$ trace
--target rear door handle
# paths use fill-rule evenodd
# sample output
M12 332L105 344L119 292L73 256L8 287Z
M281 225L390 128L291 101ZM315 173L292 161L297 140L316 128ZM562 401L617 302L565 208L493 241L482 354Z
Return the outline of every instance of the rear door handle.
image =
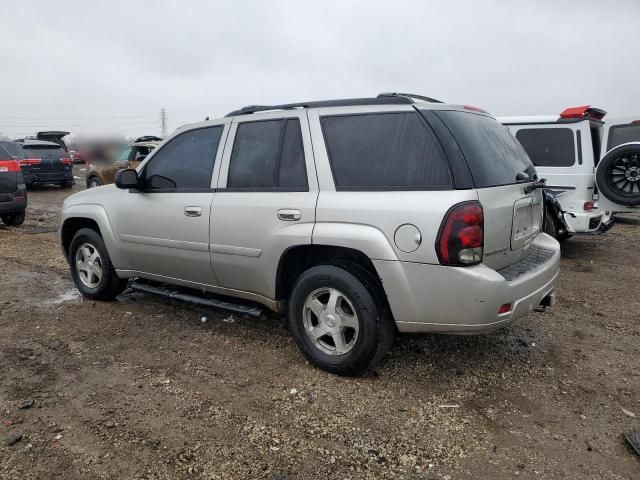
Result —
M278 219L285 221L297 221L301 219L301 212L296 209L280 209L277 213Z
M198 217L202 215L202 208L197 206L188 206L184 208L184 214L189 217Z

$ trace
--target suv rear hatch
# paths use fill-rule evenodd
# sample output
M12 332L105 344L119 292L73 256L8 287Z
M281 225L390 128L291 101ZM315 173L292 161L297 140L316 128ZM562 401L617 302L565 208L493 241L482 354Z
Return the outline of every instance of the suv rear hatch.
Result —
M482 263L496 270L500 270L517 262L532 252L531 243L541 230L543 210L542 193L540 189L532 188L537 176L533 165L523 148L504 126L495 119L485 114L458 110L432 110L435 114L448 128L455 138L468 164L484 214L484 254Z
M30 172L35 174L42 173L60 173L69 169L68 165L70 159L66 164L64 160L67 154L60 146L49 143L39 143L31 144L25 143L23 146L25 156L29 159L35 160L39 159L39 162L31 162L29 165Z
M68 150L67 146L63 140L65 136L69 135L70 132L60 131L44 131L40 132L37 132L36 137L39 140L47 141L51 142L56 143L62 147L65 151L69 151Z

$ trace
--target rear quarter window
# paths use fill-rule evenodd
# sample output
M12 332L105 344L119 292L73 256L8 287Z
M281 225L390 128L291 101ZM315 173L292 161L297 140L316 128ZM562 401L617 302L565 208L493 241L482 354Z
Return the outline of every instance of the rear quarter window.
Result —
M574 165L576 156L574 134L573 130L568 128L533 128L517 130L516 137L524 147L535 166L552 167L569 167Z
M452 182L447 160L435 135L417 112L398 112L332 116L321 117L321 122L326 146L337 190L414 190L447 189L451 188Z
M630 142L640 142L640 124L634 124L612 126L609 131L609 137L607 145L607 151L619 145Z
M469 167L476 188L483 188L518 183L517 178L518 173L527 173L531 179L535 174L535 169L525 150L511 134L506 127L493 118L486 115L459 111L434 111L435 115L447 126L455 138L461 149Z
M4 141L0 142L0 146L4 147L5 151L9 153L13 157L18 160L24 159L25 158L23 150L21 145L15 142Z

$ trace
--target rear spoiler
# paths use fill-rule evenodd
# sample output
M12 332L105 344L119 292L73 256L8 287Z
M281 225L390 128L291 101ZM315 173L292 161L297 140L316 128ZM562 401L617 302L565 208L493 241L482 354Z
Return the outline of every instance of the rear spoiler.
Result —
M606 111L586 105L586 106L573 107L567 108L560 113L560 119L585 119L602 120L607 113Z

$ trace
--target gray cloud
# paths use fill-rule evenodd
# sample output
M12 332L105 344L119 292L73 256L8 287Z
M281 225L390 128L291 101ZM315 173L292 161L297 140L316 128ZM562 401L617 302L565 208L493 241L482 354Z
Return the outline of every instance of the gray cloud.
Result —
M499 115L552 114L569 105L591 104L607 109L611 116L640 114L640 90L636 87L640 72L636 33L640 15L640 2L634 0L602 1L373 1L246 1L224 2L192 1L24 1L5 0L0 40L0 131L10 135L30 133L41 127L68 128L75 131L99 124L133 134L157 133L160 107L167 108L171 128L209 116L215 117L247 104L373 95L382 91L413 91L455 103L472 103Z

